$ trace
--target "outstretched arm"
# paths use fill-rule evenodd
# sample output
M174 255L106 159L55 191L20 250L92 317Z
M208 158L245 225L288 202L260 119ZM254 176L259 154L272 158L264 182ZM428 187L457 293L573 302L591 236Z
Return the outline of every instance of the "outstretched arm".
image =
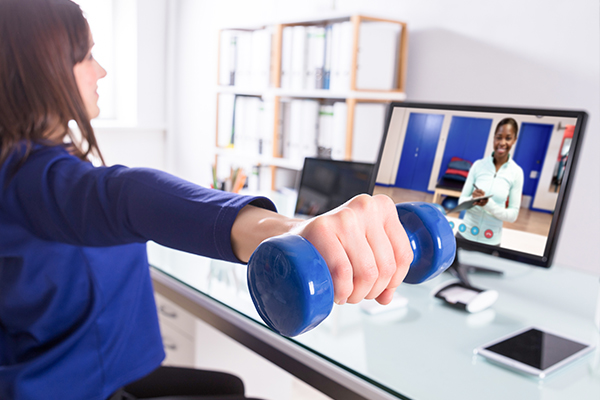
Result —
M407 274L413 255L406 233L400 223L394 203L389 197L360 195L324 215L305 221L288 218L275 213L272 203L266 199L242 196L203 188L159 171L144 169L129 169L124 167L96 168L71 156L63 148L41 148L33 154L12 178L0 174L0 185L7 190L0 192L0 202L16 222L43 239L84 246L110 246L152 240L169 247L210 257L233 261L247 261L254 250L264 239L285 233L298 234L310 241L325 259L332 276L336 303L357 303L364 298L375 299L384 304L391 302L394 291Z
M254 250L264 239L281 234L288 233L301 235L312 243L323 257L329 267L332 276L336 303L356 303L364 299L374 299L383 304L389 303L395 290L403 280L413 259L413 253L406 234L399 220L395 205L389 197L381 195L376 196L360 195L331 211L307 221L287 218L270 211L249 205L242 209L232 227L232 244L234 252L240 260L247 261Z
M50 147L38 146L23 165L18 169L10 167L18 164L18 157L8 160L13 163L0 170L0 205L11 218L11 222L18 224L39 238L73 245L102 247L144 242L151 240L168 247L213 258L237 262L230 243L231 229L238 212L248 204L275 210L274 204L265 198L245 196L204 188L157 170L118 166L97 168L72 156L60 146ZM11 169L17 171L10 176Z

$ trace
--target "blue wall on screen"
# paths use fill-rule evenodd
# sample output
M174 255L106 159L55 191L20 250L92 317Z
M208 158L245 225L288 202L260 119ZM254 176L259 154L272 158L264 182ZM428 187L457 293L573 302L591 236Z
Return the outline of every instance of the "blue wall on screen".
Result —
M443 156L439 175L438 179L443 176L452 157L457 157L474 162L480 159L484 156L486 146L490 133L492 125L492 119L454 116L452 119Z
M530 123L522 123L519 132L513 158L516 163L523 169L524 175L523 195L535 196L541 171L543 166L554 125Z
M444 117L443 115L435 114L411 113L409 120L395 184L396 187L426 192L427 190Z

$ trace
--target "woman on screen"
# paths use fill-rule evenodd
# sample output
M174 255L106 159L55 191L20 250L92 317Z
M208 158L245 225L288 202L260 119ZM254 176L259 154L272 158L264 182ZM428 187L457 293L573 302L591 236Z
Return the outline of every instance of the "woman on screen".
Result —
M459 226L457 236L473 241L498 246L501 242L503 221L512 222L516 221L520 209L524 178L522 168L511 159L509 152L517 141L518 123L512 118L505 118L498 123L494 135L492 156L484 158L475 162L470 170L459 200L459 204L471 198L482 197L488 195L493 195L489 198L475 202L473 207L467 210L463 221Z

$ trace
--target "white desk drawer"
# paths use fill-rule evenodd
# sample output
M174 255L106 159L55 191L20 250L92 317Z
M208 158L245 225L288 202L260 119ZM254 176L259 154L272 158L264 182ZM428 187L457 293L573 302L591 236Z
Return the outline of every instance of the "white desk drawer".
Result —
M193 339L195 335L195 317L174 303L155 292L155 295L157 310L161 326L167 324L176 329L191 339Z
M187 367L191 368L195 367L195 349L194 340L185 336L173 327L167 324L161 324L161 333L166 356L163 365Z

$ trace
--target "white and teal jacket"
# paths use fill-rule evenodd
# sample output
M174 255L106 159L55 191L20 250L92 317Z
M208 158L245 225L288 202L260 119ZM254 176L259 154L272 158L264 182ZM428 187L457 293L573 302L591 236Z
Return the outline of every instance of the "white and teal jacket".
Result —
M496 171L492 155L474 163L470 170L462 191L459 201L461 203L471 198L472 193L475 189L474 184L486 193L493 195L484 207L474 206L467 210L462 224L459 224L459 231L462 236L469 240L492 245L497 245L501 243L503 221L512 222L516 221L521 204L524 177L523 170L511 158Z

